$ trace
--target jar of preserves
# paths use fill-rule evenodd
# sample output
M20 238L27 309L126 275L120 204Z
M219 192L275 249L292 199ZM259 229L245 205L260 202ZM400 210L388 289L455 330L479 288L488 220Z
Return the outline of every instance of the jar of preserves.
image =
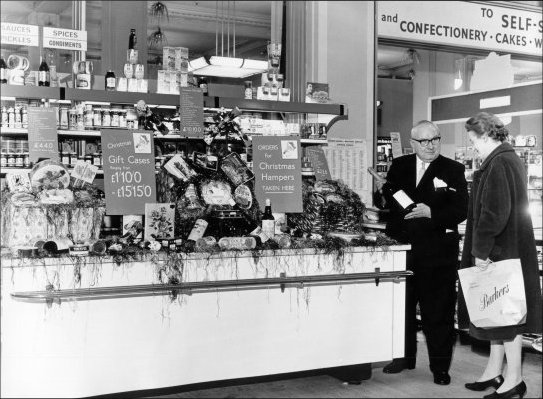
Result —
M11 128L15 128L15 111L13 107L9 107L7 111L8 113L8 127Z
M68 110L68 129L71 130L77 130L77 110L74 108Z
M28 111L26 106L24 106L21 111L22 128L26 129L27 127L28 129Z
M111 111L111 127L119 127L119 117L120 109L118 108L112 108Z
M30 167L29 152L25 152L24 154L23 152L23 167Z
M93 126L96 127L101 127L102 125L102 114L101 109L95 108L93 111Z
M65 165L70 165L70 154L67 152L61 152L60 155L61 159L61 163Z
M85 108L84 119L84 127L87 129L89 129L93 127L93 108L91 104L86 104Z
M84 108L78 108L76 112L76 119L77 123L76 130L83 131L85 128Z
M111 127L111 113L110 109L106 108L103 108L102 111L102 127Z
M69 153L70 157L70 163L69 161L70 166L74 167L79 159L76 152L71 152Z
M66 107L60 107L60 111L59 109L60 115L59 127L61 130L65 130L69 129L69 125L68 108Z
M22 153L18 153L16 154L15 155L15 167L23 167L23 163L24 157Z
M11 153L8 153L7 156L7 167L14 167L15 165L15 154Z
M8 121L8 112L6 106L2 106L1 111L1 126L3 127L7 127L9 126Z
M134 109L128 109L126 118L127 120L127 128L130 129L137 129L137 115Z
M20 129L22 126L21 110L19 107L15 107L14 111L15 113L15 123L14 127Z
M119 127L122 128L126 128L127 126L127 110L123 110L125 109L119 111Z
M92 154L92 164L96 166L101 166L102 162L102 158L100 153L97 152Z
M92 165L93 163L93 156L91 155L86 155L82 156L82 157L84 161L85 162Z
M1 153L0 156L0 167L6 167L7 165L7 158L8 158L6 153Z

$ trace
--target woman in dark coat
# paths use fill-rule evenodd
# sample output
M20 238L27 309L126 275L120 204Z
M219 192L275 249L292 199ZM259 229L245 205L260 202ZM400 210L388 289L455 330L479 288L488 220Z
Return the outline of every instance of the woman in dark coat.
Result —
M470 335L478 339L491 341L489 361L481 377L476 382L466 384L467 389L481 391L489 387L497 388L495 392L484 397L505 398L518 396L523 397L526 392L526 386L522 379L521 370L522 333L541 333L541 290L536 248L531 218L528 211L527 180L525 166L507 141L508 132L501 120L492 114L482 112L466 121L465 127L474 148L483 160L480 169L474 173L467 220L466 233L462 257L462 268L485 265L490 261L498 261L520 257L522 267L527 305L527 315L525 324L513 326L486 329L478 328L470 323ZM502 374L504 355L507 359L507 371L503 379Z

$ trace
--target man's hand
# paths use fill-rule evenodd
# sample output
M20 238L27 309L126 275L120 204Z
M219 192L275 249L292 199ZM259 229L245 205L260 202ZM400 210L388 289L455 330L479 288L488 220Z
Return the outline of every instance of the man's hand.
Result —
M377 191L381 192L382 194L382 189L384 185L386 182L386 180L383 180L375 179L375 184Z
M422 203L418 203L414 209L404 217L404 219L408 219L421 218L425 217L427 218L431 218L431 209L426 204Z
M485 260L479 258L475 258L475 266L480 267L478 268L486 269L486 268L491 261L488 258Z

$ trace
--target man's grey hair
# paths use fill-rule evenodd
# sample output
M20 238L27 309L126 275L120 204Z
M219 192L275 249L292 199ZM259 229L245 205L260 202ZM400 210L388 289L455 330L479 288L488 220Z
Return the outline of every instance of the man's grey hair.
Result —
M434 123L430 121L426 120L421 120L415 124L411 130L411 137L414 137L417 131L422 128L429 128L434 131L434 132L436 136L440 134L440 132L438 126Z

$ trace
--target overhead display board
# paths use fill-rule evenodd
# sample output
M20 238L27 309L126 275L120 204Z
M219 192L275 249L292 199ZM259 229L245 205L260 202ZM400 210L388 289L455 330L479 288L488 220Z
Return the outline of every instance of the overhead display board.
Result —
M500 7L464 1L446 1L442 2L424 1L408 1L402 2L378 1L378 37L402 41L427 43L443 46L474 48L485 50L527 55L542 58L542 43L543 21L541 12L522 10L506 7Z

